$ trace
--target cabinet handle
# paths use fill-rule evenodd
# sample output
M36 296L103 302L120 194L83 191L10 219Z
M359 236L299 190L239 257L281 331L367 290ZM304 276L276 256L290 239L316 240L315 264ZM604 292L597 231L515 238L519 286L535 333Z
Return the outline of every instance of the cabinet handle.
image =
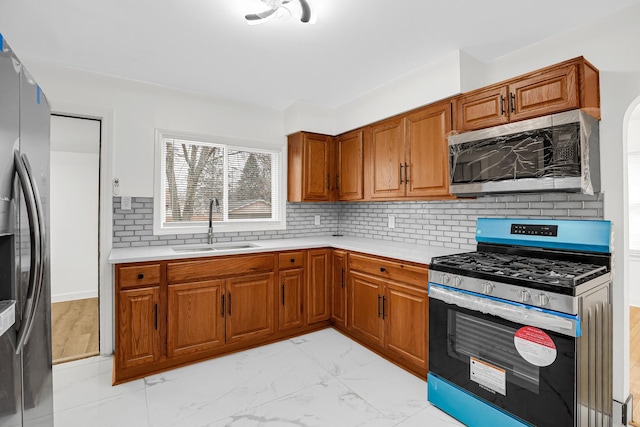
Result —
M225 315L225 294L223 294L221 298L221 309L222 307L221 314L221 315L224 319Z
M155 304L155 310L154 323L154 327L156 331L158 328L158 304Z
M339 189L339 176L337 173L336 178L336 189Z
M291 258L290 261L291 263L295 263L295 258Z
M404 166L401 162L400 164L400 184L403 184L403 166Z
M515 95L514 93L510 93L510 111L511 113L515 113L516 104Z
M331 175L327 174L327 189L330 189L330 176Z
M285 304L285 287L284 282L281 286L281 302L284 307Z
M231 316L232 312L232 295L230 291L228 294L228 315Z
M380 267L380 272L385 272L386 270L386 268L382 267Z
M406 162L405 165L405 183L408 184L409 184L409 166Z
M344 288L345 284L344 282L345 270L343 267L341 270L341 287Z
M378 302L377 309L377 317L381 317L381 297L379 294L378 297L377 304Z
M382 299L382 319L384 320L386 317L386 307L385 309L386 301L386 297L383 296Z
M139 280L144 278L144 274L140 273L137 277Z
M505 100L503 95L501 95L500 98L500 115L504 115L505 113L505 107L504 102Z

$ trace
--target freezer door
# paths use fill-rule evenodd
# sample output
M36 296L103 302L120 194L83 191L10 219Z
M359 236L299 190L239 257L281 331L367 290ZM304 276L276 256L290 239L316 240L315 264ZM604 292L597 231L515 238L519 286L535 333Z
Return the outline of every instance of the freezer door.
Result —
M37 84L23 67L21 73L20 96L20 153L27 158L32 170L31 177L39 194L42 207L41 219L44 223L43 270L43 287L36 298L37 304L34 309L31 332L21 352L23 369L23 422L25 427L53 425L52 367L51 342L51 324L50 309L51 305L49 240L50 134L50 110L46 98ZM21 206L20 213L20 251L22 258L21 265L29 266L29 258L33 248L29 248L29 227L26 212ZM27 293L29 273L22 271L20 275L20 286L23 296Z
M19 64L6 42L0 40L0 233L0 300L17 300L16 274L17 264L16 260L14 228L15 224L12 195L13 181L13 152L19 136L19 93L20 83ZM0 337L0 426L14 427L22 426L22 389L21 358L16 353L16 325ZM19 324L20 310L16 308L16 319Z
M10 206L12 194L13 172L13 151L19 136L19 94L20 82L19 63L0 35L0 164L0 235L12 233L13 229Z

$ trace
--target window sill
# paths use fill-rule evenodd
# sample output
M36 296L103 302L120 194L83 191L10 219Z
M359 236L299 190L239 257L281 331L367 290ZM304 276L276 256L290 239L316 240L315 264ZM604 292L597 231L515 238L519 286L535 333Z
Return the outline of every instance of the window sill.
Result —
M222 224L213 224L213 235L221 233L230 233L253 232L263 231L286 230L286 221L260 221L258 222L232 223ZM158 227L154 223L154 235L178 235L207 234L209 229L205 226L196 226L164 227L166 228Z

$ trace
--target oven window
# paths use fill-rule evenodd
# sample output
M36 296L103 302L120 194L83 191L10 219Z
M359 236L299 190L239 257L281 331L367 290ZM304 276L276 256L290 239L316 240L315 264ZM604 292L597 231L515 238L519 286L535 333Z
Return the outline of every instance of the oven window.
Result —
M529 131L450 146L450 162L452 183L466 183L548 177L579 177L581 173L581 159L579 127L578 122L533 131Z
M472 358L477 358L503 369L509 373L509 381L536 394L539 392L539 367L529 363L520 356L514 344L514 337L517 331L513 328L449 309L448 314L448 355L466 363Z

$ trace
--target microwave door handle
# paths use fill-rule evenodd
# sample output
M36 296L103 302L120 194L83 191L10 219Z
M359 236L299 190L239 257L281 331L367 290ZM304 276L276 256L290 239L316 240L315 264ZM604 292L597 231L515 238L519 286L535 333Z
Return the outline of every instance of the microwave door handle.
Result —
M26 337L34 310L34 300L37 283L40 277L41 255L40 233L40 228L37 223L35 197L32 186L30 185L29 178L26 168L17 150L14 153L14 166L25 198L27 213L30 229L30 237L31 249L30 266L28 286L21 324L18 332L16 350L16 354L20 353L24 345Z
M33 192L36 210L37 225L39 232L39 248L40 246L39 256L37 260L39 264L38 274L36 284L36 288L34 292L34 298L33 309L29 320L28 327L25 334L24 345L26 345L28 341L35 323L34 319L37 313L37 307L39 306L45 279L45 271L47 239L45 223L44 222L44 214L41 199L36 180L26 154L22 154L22 158L28 174Z

